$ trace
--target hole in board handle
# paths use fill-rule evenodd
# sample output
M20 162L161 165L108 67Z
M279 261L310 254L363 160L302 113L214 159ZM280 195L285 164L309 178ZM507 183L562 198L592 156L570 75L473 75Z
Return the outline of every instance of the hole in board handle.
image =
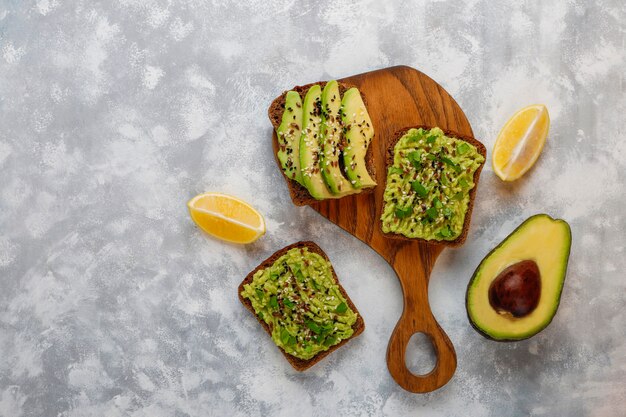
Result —
M406 347L405 360L405 364L408 370L415 375L425 375L432 371L436 365L437 361L436 352L434 347L429 337L425 333L419 332L412 335Z

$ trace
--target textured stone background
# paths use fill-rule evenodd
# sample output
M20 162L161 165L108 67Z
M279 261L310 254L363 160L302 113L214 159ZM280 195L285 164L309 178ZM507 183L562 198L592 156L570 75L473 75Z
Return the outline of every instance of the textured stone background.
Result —
M248 1L38 0L1 0L0 5L0 416L198 416L261 415L594 416L622 416L626 407L625 175L626 169L625 7L622 0L413 2L397 1ZM448 386L426 396L406 393L391 380L384 361L387 340L401 311L401 291L392 269L370 249L306 208L293 207L271 153L266 107L272 98L291 85L353 74L396 64L412 65L439 81L462 105L476 133L490 149L501 126L516 109L535 102L547 103L553 121L548 143L537 165L523 180L509 186L499 182L488 165L484 171L468 243L461 249L444 251L435 268L430 292L434 313L456 346L460 366ZM303 238L315 240L329 253L341 279L368 323L366 333L305 374L293 371L247 311L237 302L235 286L261 259L282 246ZM478 261L522 220L541 211L570 221L575 239L560 311L548 329L528 341L503 345L483 339L469 327L463 303L466 285ZM225 244L203 235L189 219L185 205L190 196L210 190L232 193L252 203L267 216L268 234L246 248ZM433 359L411 348L411 361L422 364Z

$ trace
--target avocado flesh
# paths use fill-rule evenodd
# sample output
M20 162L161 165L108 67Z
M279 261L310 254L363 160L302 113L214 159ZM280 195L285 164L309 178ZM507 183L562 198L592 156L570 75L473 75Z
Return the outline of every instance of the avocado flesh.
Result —
M484 258L474 273L468 287L466 297L466 306L470 322L475 329L488 338L501 341L512 341L526 339L536 334L548 326L557 311L565 278L571 243L571 233L569 225L564 220L556 220L545 214L538 214L527 219ZM497 311L490 303L489 290L492 283L504 269L512 265L525 260L532 260L537 264L541 277L541 294L537 306L527 315L519 317Z
M285 103L285 109L283 113L281 124L276 130L279 143L279 148L277 155L284 173L289 178L294 180L303 185L300 166L299 149L303 114L301 97L298 92L292 91L286 92Z
M357 88L351 88L344 93L341 105L341 114L345 132L345 140L343 152L343 157L346 174L350 182L354 188L363 188L372 187L377 184L370 176L367 170L365 159L368 147L374 135L374 131L372 123L359 91Z
M319 85L312 85L306 94L303 104L303 122L302 131L299 144L299 153L303 184L315 199L320 200L334 198L333 194L328 189L320 171L319 161L321 152L320 143L321 111L321 89Z
M339 164L339 160L341 153L340 145L342 132L343 127L340 114L341 100L338 83L334 80L327 83L322 92L322 121L321 125L322 151L320 155L320 167L322 176L327 186L336 197L352 194L360 191L352 186L350 182L346 179L341 171Z

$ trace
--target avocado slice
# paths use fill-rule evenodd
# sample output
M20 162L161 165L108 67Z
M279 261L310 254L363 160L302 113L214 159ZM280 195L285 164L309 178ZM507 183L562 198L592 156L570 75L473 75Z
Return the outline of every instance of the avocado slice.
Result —
M297 91L287 91L285 99L285 109L282 116L282 120L280 125L276 130L279 143L279 148L277 156L281 164L282 169L287 177L296 181L303 185L300 166L299 151L299 144L300 140L303 114L301 97Z
M332 193L336 196L342 196L358 192L344 176L340 168L340 164L342 129L343 127L340 112L341 104L341 98L337 81L333 80L327 83L322 92L322 122L321 127L322 149L320 156L320 167L322 176L326 184Z
M563 220L556 220L545 214L538 214L527 219L484 258L474 273L468 285L466 296L466 307L470 322L477 331L487 338L500 341L514 341L529 338L547 327L556 313L565 279L571 244L571 231L569 225Z
M343 158L346 174L350 182L354 188L363 188L372 187L377 184L370 176L367 170L365 159L368 147L374 135L374 131L372 123L359 91L357 88L350 88L344 94L341 105L341 113L344 130L345 141L343 151Z
M303 184L314 198L318 200L333 198L333 195L327 187L323 179L320 169L319 162L321 150L320 145L321 140L320 135L322 106L321 99L321 87L317 84L310 87L304 98L303 107L303 123L299 146L299 153Z

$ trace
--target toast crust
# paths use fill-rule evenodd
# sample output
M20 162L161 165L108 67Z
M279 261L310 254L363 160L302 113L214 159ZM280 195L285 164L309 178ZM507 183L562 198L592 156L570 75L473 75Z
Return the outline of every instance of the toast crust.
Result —
M362 333L365 328L364 320L340 283L331 263L331 271L334 280L349 306L357 315L357 319L352 327L353 333L351 337L342 340L337 344L324 351L320 352L310 359L306 360L298 358L286 352L281 347L277 346L290 364L298 371L304 371L316 364L328 355ZM254 274L259 270L270 266L281 256L293 248L307 248L311 252L318 254L330 263L326 253L315 243L311 241L300 241L283 248L273 254L261 263L252 271L248 274L238 287L238 297L241 302L254 316L271 338L271 328L266 322L259 318L254 309L250 300L242 297L243 286L252 282Z
M469 202L461 234L454 240L450 241L442 240L429 240L421 238L411 238L395 233L386 233L382 231L382 221L378 219L380 230L384 237L391 239L409 241L416 241L431 244L436 244L451 247L457 247L462 245L466 240L468 235L476 192L478 185L481 172L485 162L483 162L474 173L473 179L475 186L470 190L469 197ZM385 187L386 185L386 176L389 166L393 165L395 146L400 139L408 130L421 128L429 130L437 126L416 125L404 128L399 130L395 133L388 146L386 154L385 167ZM485 146L478 140L470 136L464 135L454 131L439 128L448 136L462 140L476 147L478 153L482 155L486 162L487 152Z
M302 86L296 86L289 90L285 90L282 94L273 100L268 109L268 116L273 127L272 137L273 149L278 149L278 138L276 134L276 129L280 126L285 103L285 94L289 91L296 91L304 98L310 87L314 85L319 85L323 89L328 82L324 81L307 84ZM325 200L317 200L311 196L307 189L294 180L287 177L282 169L281 164L275 151L274 154L275 160L287 184L292 202L297 206L311 205ZM370 176L378 183L374 166L373 159L372 143L369 144L365 159L366 167ZM338 81L339 92L342 96L349 89L356 86ZM358 194L371 193L377 187L371 187L365 188ZM361 91L361 96L367 109L367 100L365 95ZM375 133L372 142L376 139L376 128Z

